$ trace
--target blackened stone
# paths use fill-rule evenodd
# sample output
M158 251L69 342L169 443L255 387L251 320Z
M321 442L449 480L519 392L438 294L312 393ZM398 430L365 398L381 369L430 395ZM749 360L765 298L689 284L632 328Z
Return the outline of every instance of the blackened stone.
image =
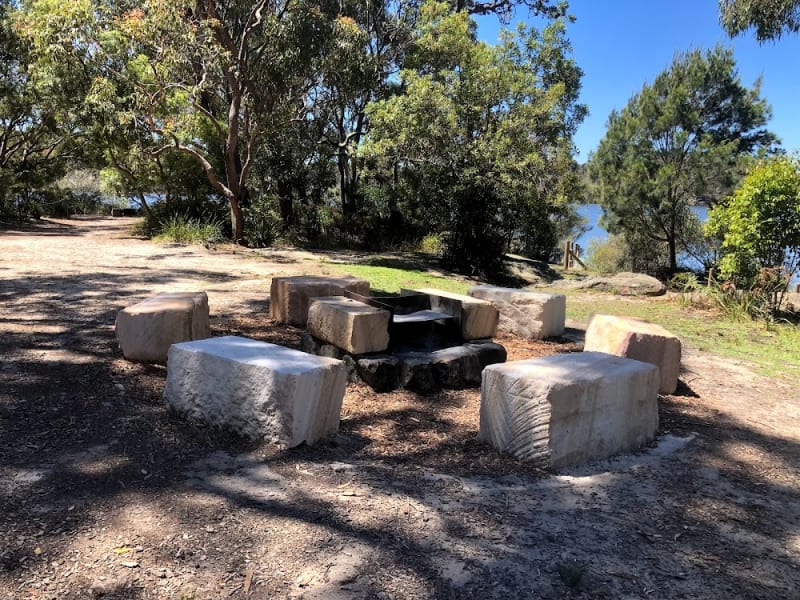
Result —
M507 354L506 350L502 345L492 342L467 343L465 346L475 350L482 369L489 365L493 364L506 362L507 358Z
M347 378L348 382L353 383L359 383L361 380L358 373L356 360L351 354L345 354L341 359L345 365L347 373Z
M360 378L377 392L387 392L392 391L400 386L401 370L402 366L401 361L397 358L389 356L378 356L380 357L364 358L358 359L356 365L357 373Z
M334 346L316 338L307 332L304 332L301 337L301 350L308 353L324 357L335 358L341 360L346 356L346 352Z
M409 390L423 395L432 394L440 391L440 387L436 380L432 368L430 354L426 353L409 353L402 356L402 363L400 385Z
M435 376L440 385L451 388L462 388L480 384L482 367L476 349L468 346L456 346L436 351L431 354L432 368Z

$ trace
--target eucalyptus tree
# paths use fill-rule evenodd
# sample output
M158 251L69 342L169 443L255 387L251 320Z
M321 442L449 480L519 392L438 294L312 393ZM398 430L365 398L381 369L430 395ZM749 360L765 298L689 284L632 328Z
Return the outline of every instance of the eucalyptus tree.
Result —
M64 173L70 160L74 158L76 146L73 142L75 108L69 97L73 96L74 87L63 85L60 93L53 94L51 88L37 76L32 66L34 62L33 48L20 28L21 24L16 17L17 3L1 0L0 5L0 205L8 212L10 205L52 182ZM17 216L24 216L24 210Z
M33 0L25 12L42 56L53 55L54 48L96 68L92 94L95 106L107 106L130 131L130 139L138 140L153 157L166 152L181 152L197 162L215 191L229 202L234 240L241 241L244 232L243 207L249 200L249 179L259 144L268 143L271 135L293 119L304 119L309 109L309 95L330 41L338 5L333 2L310 3L287 0L151 0L143 4L121 0L76 0L67 4L51 0Z
M800 0L719 0L720 14L720 20L727 33L732 37L754 28L758 40L762 42L779 38L786 33L795 33L800 31Z
M692 202L699 200L715 201L725 196L736 182L742 158L770 147L776 138L764 127L771 113L767 102L760 97L758 82L750 89L741 84L736 70L732 52L719 47L705 52L697 50L677 55L670 66L631 98L625 108L611 113L605 135L590 162L590 170L599 184L606 228L612 233L620 233L667 247L669 270L676 271L678 250L688 229L696 229L690 209Z

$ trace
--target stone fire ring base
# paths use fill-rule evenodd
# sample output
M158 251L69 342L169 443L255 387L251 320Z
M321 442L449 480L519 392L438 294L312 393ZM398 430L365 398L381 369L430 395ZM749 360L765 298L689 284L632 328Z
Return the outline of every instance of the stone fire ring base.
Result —
M432 351L407 351L391 353L352 355L305 332L301 339L301 350L316 355L340 359L345 363L348 373L348 380L352 382L361 381L369 385L377 392L388 392L401 388L425 395L435 393L444 388L459 389L481 386L481 372L487 365L506 362L506 351L503 346L488 340L474 340L460 345Z

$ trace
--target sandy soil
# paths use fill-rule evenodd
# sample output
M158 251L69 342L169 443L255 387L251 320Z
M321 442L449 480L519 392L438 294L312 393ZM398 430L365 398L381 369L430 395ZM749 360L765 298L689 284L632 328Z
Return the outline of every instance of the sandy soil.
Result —
M268 319L268 287L272 275L326 272L319 256L301 251L252 251L159 245L129 237L127 219L49 221L26 229L0 231L0 598L127 598L134 599L299 598L787 598L800 596L800 394L797 384L760 378L747 365L687 348L678 395L661 398L661 431L656 444L643 452L560 473L546 473L503 456L477 441L479 394L477 390L449 391L427 398L406 392L380 395L361 385L348 385L339 435L328 444L283 452L194 426L167 411L162 399L165 369L123 361L113 336L116 311L159 290L204 289L209 293L213 334L238 334L297 347L301 330L277 325ZM512 359L576 349L573 343L527 343L503 337Z

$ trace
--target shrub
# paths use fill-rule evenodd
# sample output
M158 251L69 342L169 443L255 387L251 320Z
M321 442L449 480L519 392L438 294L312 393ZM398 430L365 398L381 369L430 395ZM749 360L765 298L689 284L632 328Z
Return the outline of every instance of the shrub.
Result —
M250 246L261 248L268 247L273 244L280 233L281 229L281 221L280 216L268 202L264 201L254 203L245 209L245 238Z
M223 239L222 232L222 225L219 223L202 223L198 220L194 220L179 216L173 216L161 225L159 232L154 239L161 241L167 241L185 244L201 244L214 243Z
M630 253L627 245L622 236L616 235L612 235L607 238L602 240L597 239L590 241L588 249L588 257L586 263L589 270L604 273L614 273L625 269L626 264L630 264Z
M438 234L428 234L417 244L417 251L428 254L439 256L441 256L443 249L443 244L441 238Z

